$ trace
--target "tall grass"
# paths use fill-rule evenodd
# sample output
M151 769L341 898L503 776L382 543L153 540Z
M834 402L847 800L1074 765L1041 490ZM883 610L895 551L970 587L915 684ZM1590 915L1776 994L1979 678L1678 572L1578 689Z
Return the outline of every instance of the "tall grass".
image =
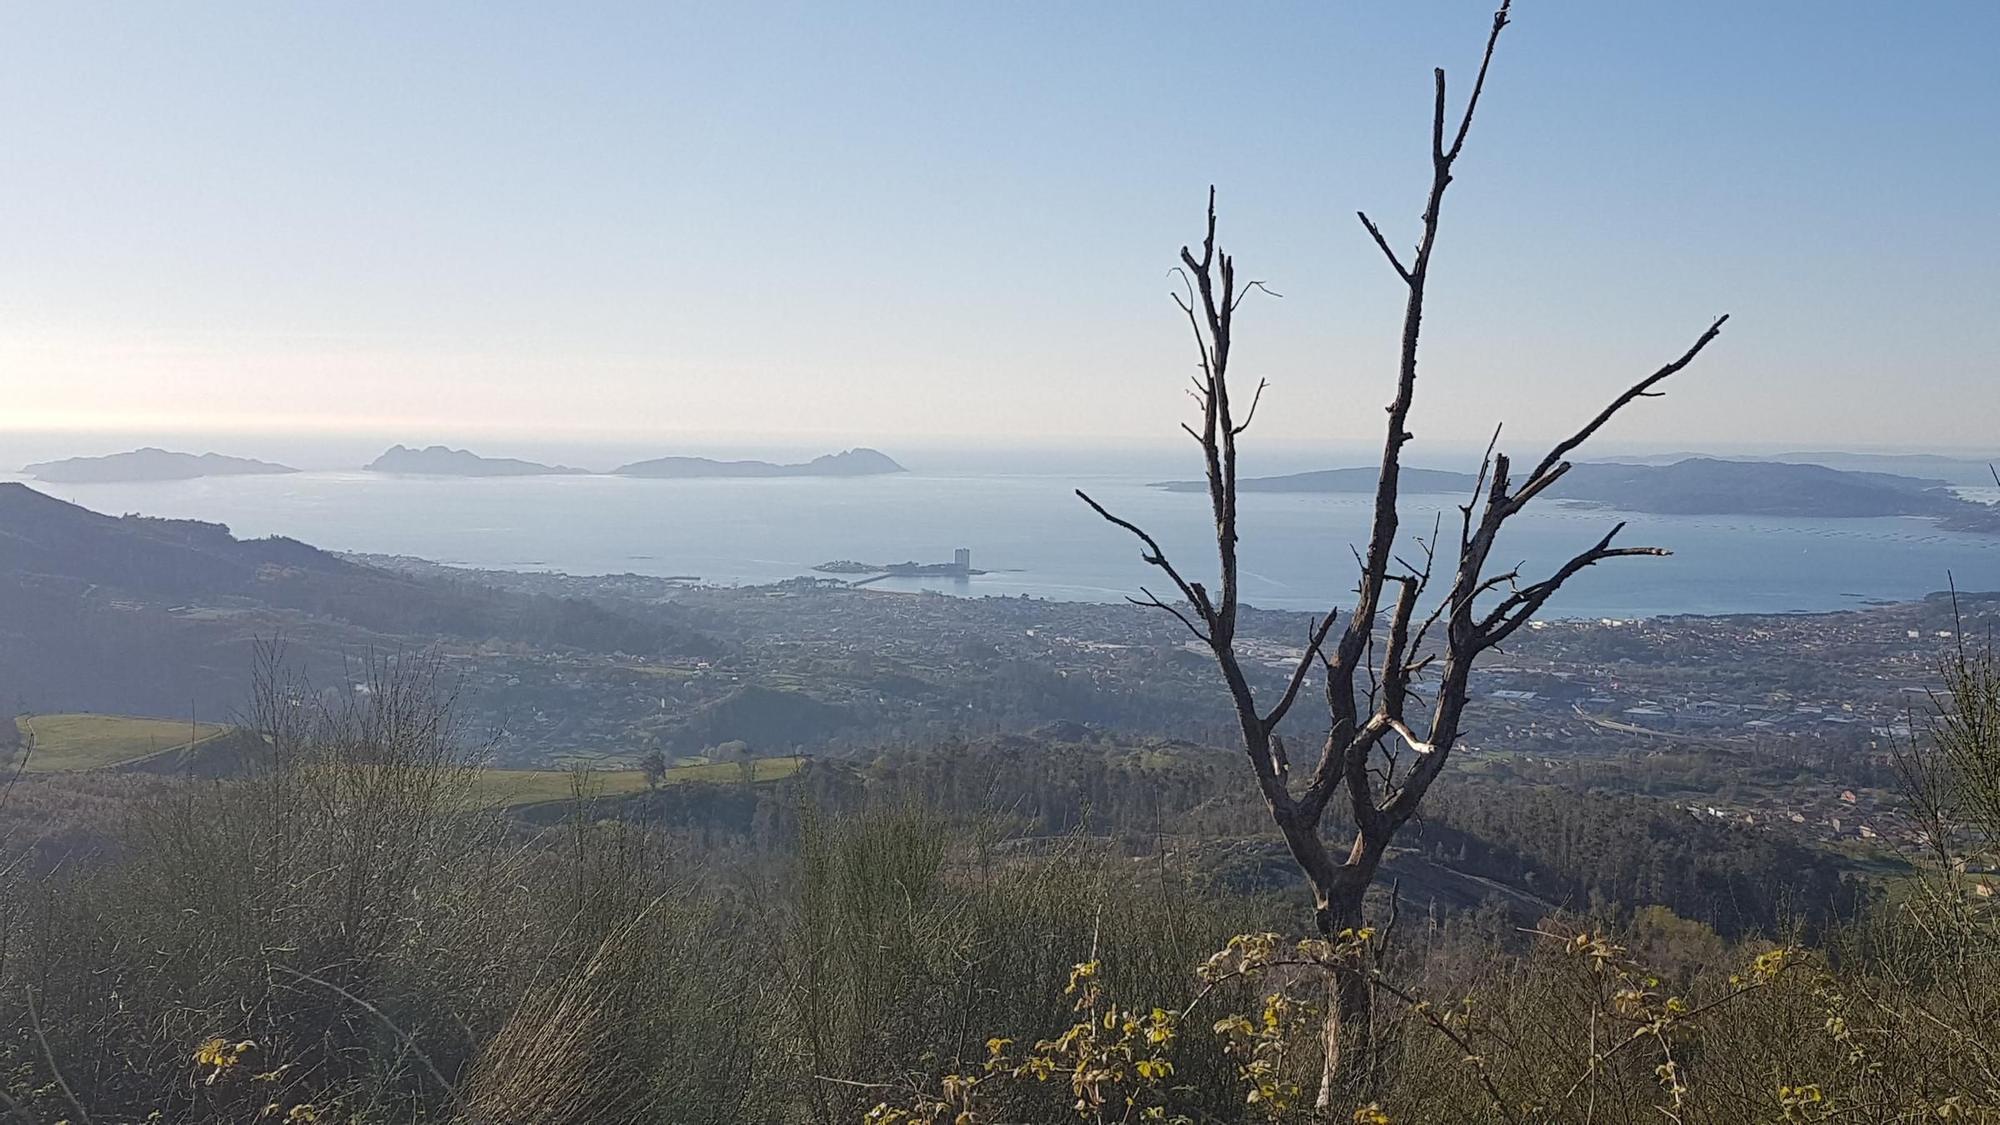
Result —
M989 1027L1054 1032L1068 1017L1061 986L1074 962L1102 955L1127 988L1169 998L1187 989L1192 964L1236 925L1158 866L1134 864L1078 837L1043 855L1013 855L983 826L897 805L833 819L800 810L797 848L780 854L689 854L684 843L578 795L563 822L535 828L507 818L481 797L476 748L457 727L436 659L419 654L370 664L356 689L325 694L267 664L253 717L262 750L245 778L151 782L113 850L45 873L16 869L0 888L0 1025L0 1095L39 1121L298 1121L539 1123L847 1121L880 1099L871 1090L982 1056Z

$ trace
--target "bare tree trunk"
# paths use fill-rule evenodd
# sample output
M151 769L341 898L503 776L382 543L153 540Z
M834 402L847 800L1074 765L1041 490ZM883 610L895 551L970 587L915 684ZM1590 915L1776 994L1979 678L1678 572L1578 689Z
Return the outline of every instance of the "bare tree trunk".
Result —
M1309 624L1304 649L1274 704L1262 707L1239 654L1237 439L1249 428L1267 384L1260 380L1240 414L1229 383L1235 312L1259 282L1238 283L1233 256L1219 250L1213 187L1200 249L1182 246L1178 306L1186 316L1200 355L1193 393L1202 410L1200 424L1182 426L1203 451L1220 580L1214 590L1179 568L1145 529L1110 512L1080 489L1077 494L1094 512L1139 539L1142 559L1172 582L1168 599L1142 586L1134 602L1168 612L1214 655L1233 703L1248 764L1286 846L1315 891L1317 929L1336 949L1325 1024L1325 1067L1317 1105L1330 1111L1342 1077L1368 1049L1367 1016L1372 989L1369 941L1354 936L1363 926L1363 899L1391 839L1418 811L1458 741L1473 663L1531 620L1570 577L1602 560L1668 554L1662 548L1613 546L1622 523L1538 582L1515 570L1490 574L1488 560L1503 525L1570 470L1569 456L1630 403L1659 396L1658 385L1687 366L1717 335L1728 317L1719 317L1681 356L1631 386L1518 479L1495 431L1462 514L1450 589L1422 616L1443 531L1442 518L1406 559L1398 552L1400 471L1415 391L1426 290L1444 199L1481 98L1499 34L1509 21L1510 0L1501 0L1457 129L1449 129L1445 72L1434 70L1430 185L1419 239L1406 260L1365 213L1359 220L1406 288L1401 347L1366 552L1355 552L1362 572L1341 636L1329 644L1334 611ZM1331 732L1303 789L1296 786L1278 729L1315 669L1322 671ZM1336 861L1320 834L1323 814L1344 789L1356 833L1346 858ZM1437 684L1428 702L1416 686L1432 676Z
M1328 1007L1323 1029L1325 1060L1322 1079L1315 1103L1316 1110L1328 1113L1335 1108L1337 1093L1344 1078L1349 1081L1366 1070L1365 1062L1373 1048L1366 1017L1369 1000L1364 971L1358 967L1342 967L1335 970L1328 983Z
M1372 1048L1366 1016L1369 1000L1365 958L1370 955L1367 943L1362 941L1358 950L1337 960L1329 979L1323 1030L1324 1068L1314 1107L1323 1112L1333 1110L1343 1075L1351 1076L1365 1068L1355 1065L1365 1059ZM1338 868L1330 885L1319 896L1321 903L1316 911L1316 924L1323 938L1339 945L1364 927L1364 900L1378 856L1363 854L1358 862ZM1356 853L1370 852L1363 840L1357 840Z

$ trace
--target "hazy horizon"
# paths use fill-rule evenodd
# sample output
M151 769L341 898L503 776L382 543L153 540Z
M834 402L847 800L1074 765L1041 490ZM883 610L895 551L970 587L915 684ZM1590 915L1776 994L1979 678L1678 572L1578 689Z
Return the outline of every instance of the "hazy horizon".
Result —
M196 11L17 6L0 20L0 132L11 156L0 204L12 222L0 256L0 428L79 436L85 431L358 437L471 445L497 453L597 439L652 446L1173 443L1193 354L1168 292L1176 247L1197 236L1206 185L1219 185L1225 246L1285 298L1246 304L1238 327L1240 375L1273 382L1253 440L1274 449L1374 441L1393 368L1401 288L1352 217L1366 208L1399 247L1416 236L1433 65L1449 69L1455 105L1470 84L1490 0L1419 7L1274 6L1216 21L1191 9L601 6L584 13L467 7L217 5ZM1475 444L1502 418L1522 449L1569 426L1681 349L1719 312L1735 318L1701 362L1605 432L1599 449L1977 447L2000 429L1992 356L2000 353L2000 219L1974 185L2000 170L1990 52L2000 8L1963 2L1911 9L1529 2L1520 5L1450 197L1433 281L1415 429L1422 442Z
M148 447L193 454L212 453L274 461L307 472L357 471L392 445L462 447L487 457L515 457L601 472L629 462L670 454L731 459L800 460L855 447L878 448L916 472L995 473L1157 472L1164 475L1199 476L1199 452L1190 443L1132 438L1093 441L962 440L936 435L902 435L886 441L848 434L673 434L579 438L501 434L432 436L427 432L355 432L334 434L50 431L0 431L0 478L15 476L29 463L115 454ZM1809 448L1761 443L1685 445L1670 443L1606 444L1579 457L1582 461L1684 455L1728 458L1833 453L1888 457L1942 456L1971 462L2000 460L1993 447L1835 446ZM1380 447L1362 440L1334 443L1270 442L1244 448L1242 455L1245 476L1375 464ZM1454 440L1413 445L1406 463L1421 467L1470 468L1483 446Z

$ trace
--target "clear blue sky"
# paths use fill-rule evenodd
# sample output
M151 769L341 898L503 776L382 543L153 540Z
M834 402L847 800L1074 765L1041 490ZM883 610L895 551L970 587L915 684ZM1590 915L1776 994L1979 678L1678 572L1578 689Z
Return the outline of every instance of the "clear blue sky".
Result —
M1263 435L1270 442L1353 441L1376 433L1393 363L1400 290L1352 217L1366 207L1401 245L1413 238L1425 180L1430 67L1446 65L1457 96L1469 85L1491 4L1451 3L1155 4L9 4L0 22L0 429L364 430L504 445L508 435L834 438L891 446L900 438L1167 440L1186 410L1187 330L1165 295L1176 248L1196 233L1206 184L1220 186L1226 244L1285 297L1245 309L1241 373L1273 380ZM1416 427L1420 437L1471 441L1499 415L1524 436L1553 430L1685 346L1717 312L1736 316L1708 359L1606 436L1622 445L2000 446L2000 65L2000 4L1520 2L1447 208Z

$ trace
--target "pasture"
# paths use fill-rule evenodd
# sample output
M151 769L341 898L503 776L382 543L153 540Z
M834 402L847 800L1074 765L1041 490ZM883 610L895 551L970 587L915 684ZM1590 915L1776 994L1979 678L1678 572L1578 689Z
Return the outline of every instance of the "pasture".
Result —
M14 720L23 737L23 745L32 736L33 750L25 771L35 773L110 768L162 751L187 746L222 733L228 728L213 724L191 724L185 720L93 714L49 714ZM18 749L10 759L18 761Z

